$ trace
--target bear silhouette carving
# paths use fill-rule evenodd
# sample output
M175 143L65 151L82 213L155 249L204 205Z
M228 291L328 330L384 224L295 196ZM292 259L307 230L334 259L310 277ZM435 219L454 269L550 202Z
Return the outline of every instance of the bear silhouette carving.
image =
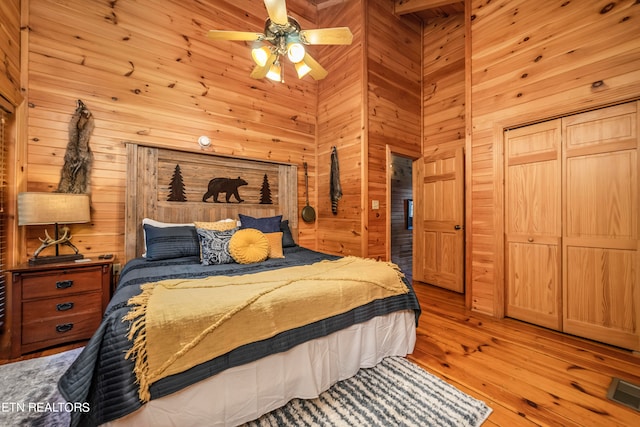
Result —
M219 203L218 196L221 193L226 193L225 199L228 204L232 195L234 196L236 200L240 203L244 201L240 196L238 190L240 186L248 185L248 183L243 179L239 177L236 179L218 177L210 180L208 184L208 190L204 195L202 200L205 202L212 196L214 202Z

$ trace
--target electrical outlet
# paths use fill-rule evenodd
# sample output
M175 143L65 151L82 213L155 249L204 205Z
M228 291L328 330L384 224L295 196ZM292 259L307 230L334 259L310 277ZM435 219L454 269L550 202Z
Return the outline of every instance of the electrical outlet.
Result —
M372 200L372 209L375 210L379 209L379 200Z
M121 264L117 263L114 263L112 266L112 272L114 276L115 276L119 275L121 268Z

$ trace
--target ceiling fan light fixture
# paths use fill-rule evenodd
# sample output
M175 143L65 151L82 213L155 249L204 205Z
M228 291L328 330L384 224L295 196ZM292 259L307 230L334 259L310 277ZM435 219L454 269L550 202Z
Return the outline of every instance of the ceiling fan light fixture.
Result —
M282 75L282 68L280 64L280 61L275 61L271 66L267 74L266 73L266 77L273 81L284 82L284 79Z
M263 67L266 65L272 53L268 46L263 46L261 47L252 49L252 57L255 63L260 66Z
M287 49L287 55L289 59L293 64L298 63L303 60L306 53L304 46L301 43L295 42L288 44Z
M244 31L211 30L207 33L208 37L214 40L229 40L234 41L257 42L251 51L252 59L256 63L249 76L254 79L262 79L266 77L274 81L284 82L284 69L281 65L285 54L295 66L299 79L307 75L316 80L324 79L329 72L306 52L306 45L350 45L353 40L353 35L348 27L319 28L303 30L298 21L287 13L286 0L263 0L268 16L265 21L263 34Z
M299 80L300 79L301 79L309 73L312 69L303 61L300 61L294 64Z

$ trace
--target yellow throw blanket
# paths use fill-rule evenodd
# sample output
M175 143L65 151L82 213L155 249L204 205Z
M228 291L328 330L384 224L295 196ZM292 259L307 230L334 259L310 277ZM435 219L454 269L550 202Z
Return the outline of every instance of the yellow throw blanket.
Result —
M122 321L132 321L128 337L134 343L126 358L135 357L135 372L139 386L139 398L146 403L150 398L149 385L162 378L185 371L197 365L226 353L242 345L272 337L282 332L342 313L377 299L408 293L408 289L402 280L403 275L394 264L356 257L348 257L333 261L324 261L313 264L238 276L214 276L202 279L182 279L168 280L142 285L142 293L130 299L128 304L134 306Z

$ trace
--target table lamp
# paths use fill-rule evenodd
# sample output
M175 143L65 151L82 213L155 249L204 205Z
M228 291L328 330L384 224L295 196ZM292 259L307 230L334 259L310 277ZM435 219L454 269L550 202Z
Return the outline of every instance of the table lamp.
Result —
M18 194L18 225L55 225L55 238L51 238L45 229L45 238L39 239L42 243L29 261L29 265L36 265L52 263L67 262L84 258L70 241L69 227L64 226L59 228L59 224L85 223L90 221L90 206L88 194L53 193L39 192L25 192ZM55 256L39 256L44 249L55 245ZM68 246L76 253L70 254L59 254L59 245ZM63 236L59 235L60 230Z

